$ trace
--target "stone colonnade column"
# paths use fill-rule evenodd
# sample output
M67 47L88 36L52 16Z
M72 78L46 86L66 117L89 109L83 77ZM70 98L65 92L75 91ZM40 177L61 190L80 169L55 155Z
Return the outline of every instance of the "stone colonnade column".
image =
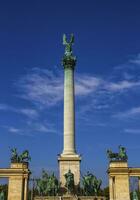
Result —
M138 177L138 190L140 193L140 177Z
M110 200L114 200L115 198L115 192L114 181L114 177L110 176L109 179L109 188Z
M24 180L24 200L27 200L28 198L28 177L25 177Z

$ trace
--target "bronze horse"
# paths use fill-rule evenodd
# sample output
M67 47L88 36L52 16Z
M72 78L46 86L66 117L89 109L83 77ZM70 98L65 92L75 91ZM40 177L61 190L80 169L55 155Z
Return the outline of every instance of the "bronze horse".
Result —
M110 160L111 161L127 161L128 157L126 153L126 151L125 147L124 147L120 145L119 146L119 152L117 153L113 153L111 149L110 151L108 148L107 153L108 157Z

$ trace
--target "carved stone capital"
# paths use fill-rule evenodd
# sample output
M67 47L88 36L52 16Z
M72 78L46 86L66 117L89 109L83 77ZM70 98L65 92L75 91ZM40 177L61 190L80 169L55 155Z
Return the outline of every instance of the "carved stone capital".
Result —
M63 67L64 65L64 69L73 69L74 70L76 63L76 57L70 56L71 57L64 56L62 62Z

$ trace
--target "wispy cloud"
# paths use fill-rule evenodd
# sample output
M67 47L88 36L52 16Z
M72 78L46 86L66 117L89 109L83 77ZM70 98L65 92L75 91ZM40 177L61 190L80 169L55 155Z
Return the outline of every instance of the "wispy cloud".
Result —
M3 111L14 111L16 110L12 107L6 104L0 104L0 110Z
M39 116L38 112L35 110L27 108L25 109L26 108L18 110L17 111L17 112L22 114L30 118L35 119Z
M24 120L24 128L18 128L19 125L14 126L10 126L6 125L2 126L1 127L5 129L9 132L14 134L24 136L26 135L31 136L37 133L48 133L55 132L55 129L50 125L48 123L47 127L45 122L45 125L44 123L40 118L39 116L40 114L37 110L29 108L15 108L11 106L4 104L0 104L0 111L7 112L13 112L19 115L21 115L21 120L23 115L24 116L29 119L28 120Z
M54 133L59 135L59 131L56 131L56 130L52 124L46 124L46 122L39 122L39 121L35 123L32 121L27 121L29 122L25 123L24 128L20 127L20 125L16 126L10 126L6 125L0 126L0 127L4 129L8 132L16 135L23 136L33 136L37 134L44 133L42 134L50 133Z
M32 131L36 133L39 133L37 132L42 133L57 133L59 132L55 130L57 129L55 129L53 124L52 123L48 123L45 121L39 121L35 123L31 121L30 122L29 120L27 129L30 130L31 133Z
M75 90L76 90L75 92L77 96L88 95L92 93L97 90L98 87L102 84L103 80L97 77L89 75L78 75L76 79L76 85Z
M126 89L136 88L136 87L140 86L140 81L132 82L133 81L124 80L123 81L114 83L111 83L107 84L107 89L115 92L116 91L124 91Z
M34 68L36 69L32 69L31 73L21 78L19 82L19 88L22 93L20 93L20 97L21 97L32 102L33 104L41 106L52 106L56 104L63 98L63 79L60 73L54 73L48 70L42 70L38 68Z
M16 128L12 127L9 127L9 132L18 133L20 132L20 130Z
M124 132L127 133L135 135L140 135L140 129L125 129Z
M85 96L86 97L90 96L88 104L93 108L97 110L106 109L114 103L120 93L123 95L127 93L131 90L135 90L135 92L139 92L136 89L140 87L140 79L134 80L134 76L130 73L122 71L122 80L115 78L113 79L114 76L110 76L106 78L99 77L92 74L76 74L75 79L75 93L77 97L81 100L85 100ZM50 106L54 106L59 104L63 99L63 73L56 69L51 70L37 68L33 68L29 73L22 77L18 83L19 93L20 97L29 101L38 108L50 108Z
M139 53L137 56L134 56L136 57L130 60L131 63L140 65L140 55Z
M37 111L37 110L29 108L15 108L6 104L0 104L0 110L3 111L7 111L14 112L18 114L21 114L29 118L34 119L38 117L39 115Z
M0 124L0 128L4 129L5 130L10 133L17 135L25 135L24 131L20 128L15 127L15 126L1 125Z
M21 78L19 85L20 91L22 91L22 94L20 94L20 98L21 97L32 102L33 104L45 107L53 106L63 100L63 86L64 88L62 72L61 74L56 70L55 72L47 70L43 70L38 68L36 68L31 71L31 73ZM100 85L102 81L103 80L99 78L91 75L81 75L77 74L75 82L75 94L78 96L85 96L90 94L94 92Z
M132 108L123 112L120 112L114 115L114 117L121 118L127 118L134 117L138 115L140 115L140 107L136 107Z
M105 77L94 75L96 74L83 74L75 73L75 93L77 97L75 101L79 101L78 106L79 106L78 113L81 117L90 112L96 113L92 111L105 112L112 115L111 109L120 103L123 102L122 97L126 95L129 96L129 92L131 94L132 91L140 94L139 90L140 86L140 78L139 73L130 73L135 71L133 66L138 65L140 58L140 53L133 59L128 61L128 63L116 67L112 70L111 74ZM0 111L9 111L17 113L27 117L31 120L36 120L36 123L32 124L33 125L28 124L28 132L34 131L35 132L55 132L55 128L49 127L49 123L47 123L47 127L44 123L40 123L40 116L43 116L44 109L48 109L58 105L63 101L63 89L64 85L63 78L63 72L57 69L52 68L52 70L42 69L38 67L31 70L26 74L20 78L16 84L16 88L18 88L18 93L16 96L30 102L33 108L24 107L22 108L15 108L11 106L4 104L0 104ZM140 107L135 107L128 110L121 112L116 113L113 117L122 118L138 116L140 113ZM18 128L13 127L13 129L8 129L14 132L14 131L18 133Z
M19 135L23 132L21 130L14 127L8 127L8 131L15 134L19 134Z

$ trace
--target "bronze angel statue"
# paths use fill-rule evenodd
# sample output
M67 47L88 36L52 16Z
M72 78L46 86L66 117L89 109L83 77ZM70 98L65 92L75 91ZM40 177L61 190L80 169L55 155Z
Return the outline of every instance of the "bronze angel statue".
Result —
M64 34L63 37L63 45L65 45L65 56L67 57L72 56L72 46L74 43L74 36L75 35L71 34L70 40L68 43L66 36L66 34Z

